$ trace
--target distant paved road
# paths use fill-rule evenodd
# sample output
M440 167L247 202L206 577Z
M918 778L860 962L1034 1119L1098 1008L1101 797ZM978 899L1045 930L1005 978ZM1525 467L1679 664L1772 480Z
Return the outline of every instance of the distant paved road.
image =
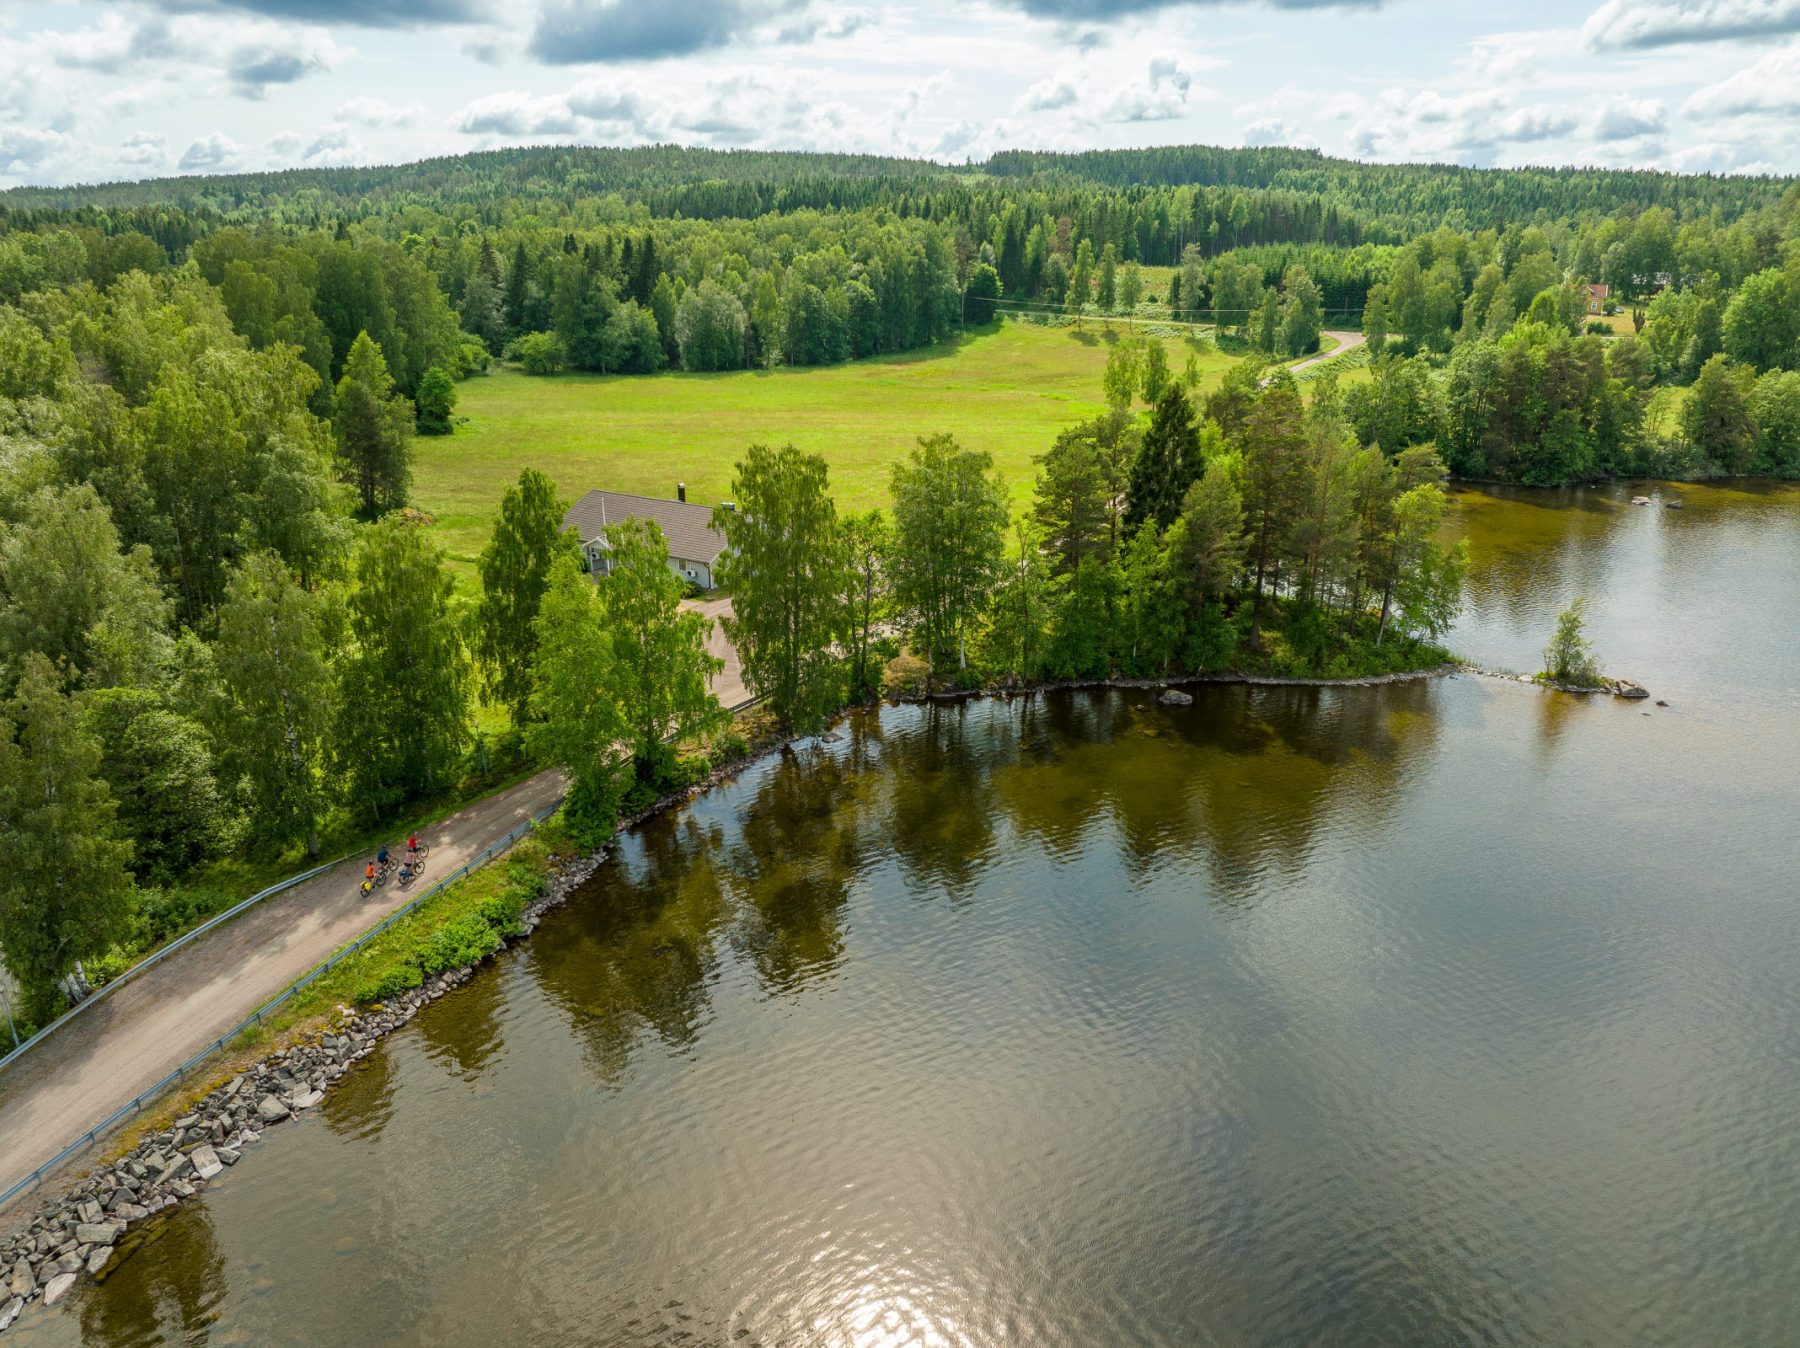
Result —
M358 886L364 859L352 860L265 902L166 959L51 1036L0 1074L0 1192L246 1018L256 1008L406 901L410 894L392 883L364 899ZM425 877L446 875L562 796L565 784L561 770L550 770L466 808L423 833L430 849Z
M1323 335L1336 339L1339 344L1332 351L1325 352L1294 364L1287 367L1294 372L1299 372L1321 363L1335 359L1364 344L1366 339L1362 332L1326 330Z

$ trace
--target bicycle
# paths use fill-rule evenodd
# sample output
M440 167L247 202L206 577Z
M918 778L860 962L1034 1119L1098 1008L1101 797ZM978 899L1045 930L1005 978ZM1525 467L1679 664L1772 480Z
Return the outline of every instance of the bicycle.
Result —
M413 849L409 849L409 859L414 861L415 865L424 861L430 853L430 845L422 841Z

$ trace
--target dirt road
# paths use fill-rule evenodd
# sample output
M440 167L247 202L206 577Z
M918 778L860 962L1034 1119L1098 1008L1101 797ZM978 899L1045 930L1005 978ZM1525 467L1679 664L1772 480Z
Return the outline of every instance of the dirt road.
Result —
M1295 363L1287 367L1293 372L1299 372L1327 361L1333 360L1363 345L1366 339L1362 332L1328 330L1322 335L1336 339L1338 344L1334 349Z
M339 866L269 900L163 961L74 1020L0 1073L0 1193L237 1024L276 993L406 901L410 894L392 883L366 900L359 892L362 858ZM482 800L423 832L430 849L425 877L446 875L562 796L562 772L547 771L495 796Z

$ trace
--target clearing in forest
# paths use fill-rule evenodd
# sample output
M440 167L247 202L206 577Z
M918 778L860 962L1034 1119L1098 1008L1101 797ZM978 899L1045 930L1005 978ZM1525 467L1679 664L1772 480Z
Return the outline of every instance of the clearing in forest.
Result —
M791 443L826 457L841 510L887 505L888 468L923 435L949 431L966 447L989 450L1017 502L1028 498L1035 469L1032 462L1063 429L1105 410L1100 381L1110 347L1128 329L1090 318L1079 329L1008 323L923 351L820 368L618 377L578 374L534 378L507 368L460 384L458 413L468 419L450 436L416 441L414 502L437 519L439 538L464 576L488 537L501 494L526 465L542 468L571 502L594 486L667 498L685 481L691 500L713 503L727 496L734 463L751 442ZM1193 351L1209 390L1233 361L1207 344L1165 339L1170 368L1179 375Z

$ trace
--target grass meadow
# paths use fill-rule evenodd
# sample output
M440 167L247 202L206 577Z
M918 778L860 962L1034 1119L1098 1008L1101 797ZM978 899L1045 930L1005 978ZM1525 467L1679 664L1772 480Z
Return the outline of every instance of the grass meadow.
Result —
M751 443L793 444L826 457L840 509L886 506L888 470L921 436L948 431L965 447L989 451L1018 503L1028 498L1034 474L1032 458L1047 449L1060 431L1105 409L1100 380L1110 346L1127 329L1090 319L1079 328L1006 323L927 350L824 368L622 377L577 374L533 378L507 368L460 384L458 414L466 419L450 437L418 439L413 502L436 519L437 535L466 586L505 487L529 464L549 473L566 500L597 487L672 498L677 481L687 483L690 500L711 503L728 497L734 462ZM1193 350L1209 390L1234 361L1210 345L1165 338L1171 369L1179 374Z

